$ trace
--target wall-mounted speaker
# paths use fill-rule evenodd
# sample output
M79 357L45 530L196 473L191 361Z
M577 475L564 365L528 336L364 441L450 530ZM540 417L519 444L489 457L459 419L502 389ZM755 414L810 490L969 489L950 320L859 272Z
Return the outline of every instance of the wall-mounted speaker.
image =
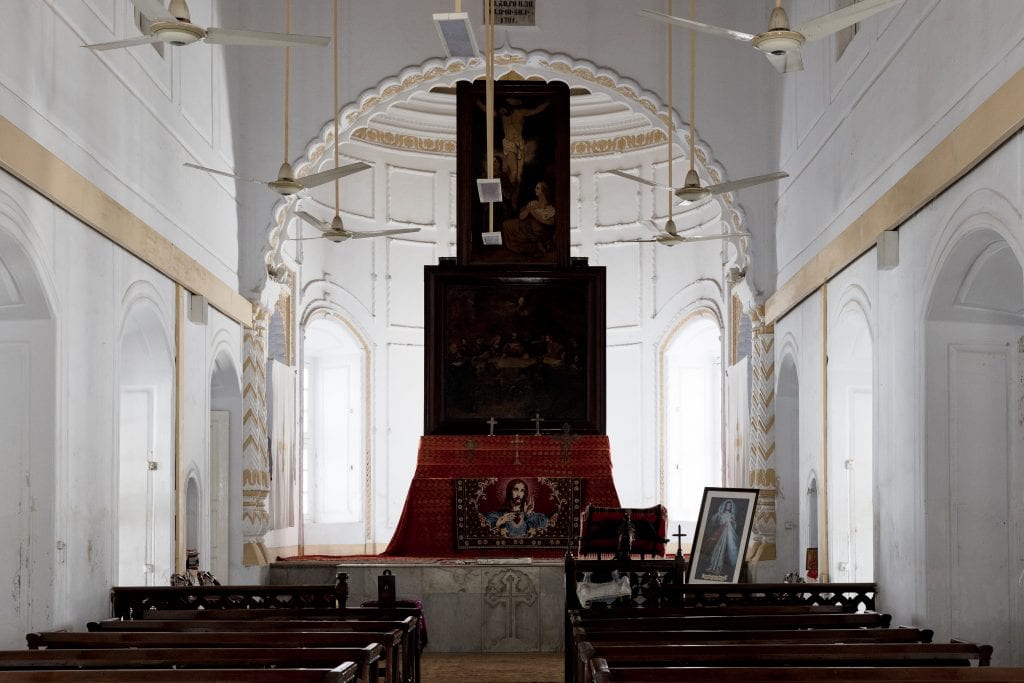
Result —
M189 320L194 323L206 325L208 321L208 302L205 296L200 295L193 293L189 293L188 299L187 314Z

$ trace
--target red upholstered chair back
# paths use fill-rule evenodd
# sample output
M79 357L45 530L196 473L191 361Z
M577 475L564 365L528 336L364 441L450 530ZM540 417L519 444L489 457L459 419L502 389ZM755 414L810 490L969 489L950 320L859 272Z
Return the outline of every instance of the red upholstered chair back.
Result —
M661 505L645 508L616 508L588 505L581 516L581 531L579 547L579 555L583 557L589 555L615 554L619 546L619 536L624 514L628 512L634 528L634 537L631 548L631 553L643 556L661 556L665 554L667 515L667 509Z

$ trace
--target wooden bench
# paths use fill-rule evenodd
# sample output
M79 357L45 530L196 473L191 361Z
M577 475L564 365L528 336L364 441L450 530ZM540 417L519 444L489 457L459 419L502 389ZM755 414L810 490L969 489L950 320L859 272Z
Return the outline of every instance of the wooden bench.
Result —
M861 629L813 629L767 630L739 629L728 630L614 631L574 629L574 644L588 640L592 642L631 642L720 643L771 642L782 643L882 643L886 642L897 643L931 643L934 634L932 630L913 627L893 628Z
M378 644L372 644L357 648L290 648L272 647L244 648L149 648L22 650L0 651L0 671L32 669L89 668L185 668L254 668L258 667L297 668L314 667L332 669L346 662L354 662L358 669L357 680L361 683L377 683L378 667L382 649Z
M403 628L409 635L403 639L401 650L405 653L404 666L405 678L395 678L410 683L419 682L419 662L422 651L422 630L420 626L422 609L410 607L378 607L330 608L264 608L242 609L225 608L217 609L185 609L181 610L149 609L138 615L144 620L248 620L261 619L279 621L291 620L344 621L376 621L387 620L406 621L413 618L413 626ZM391 676L388 672L389 683Z
M243 620L186 619L142 619L130 620L110 619L87 623L88 630L95 632L141 632L146 631L179 632L310 632L318 631L335 632L377 632L398 629L403 633L401 677L408 683L419 682L418 622L412 616L404 619L381 621L364 619L356 620L285 620L257 619Z
M582 683L592 680L591 660L598 656L612 666L650 667L671 666L868 666L970 666L972 662L980 666L989 666L992 652L992 646L955 641L951 643L784 643L700 644L596 643L585 641L577 646L577 669L580 673L578 679Z
M222 683L237 682L258 683L352 683L356 680L357 666L353 663L346 663L331 669L304 668L300 669L151 669L79 669L15 671L2 672L3 683L138 683L142 681L149 683Z
M345 607L348 595L347 573L339 572L333 585L229 585L207 586L142 586L112 587L111 592L111 616L126 619L136 618L144 611L155 608L164 609L273 608L285 607L298 608L330 608Z
M267 635L259 632L83 632L53 631L26 634L28 648L57 650L76 649L148 648L174 648L179 647L202 648L227 648L264 647L267 643ZM384 665L385 683L397 683L401 680L403 632L397 628L389 631L365 632L281 632L273 634L274 647L359 647L376 644L382 645L381 661Z
M820 667L813 666L792 668L786 667L624 667L611 665L601 657L592 661L593 683L713 683L819 683L826 681L833 683L941 683L947 681L1017 683L1024 683L1024 668L1000 667Z
M771 630L803 628L889 628L892 615L875 612L848 613L770 614L744 615L686 615L645 617L642 609L635 612L636 616L626 617L604 618L588 613L586 617L576 611L569 611L568 616L570 627L582 627L588 630L679 630L695 629L700 630L745 629Z

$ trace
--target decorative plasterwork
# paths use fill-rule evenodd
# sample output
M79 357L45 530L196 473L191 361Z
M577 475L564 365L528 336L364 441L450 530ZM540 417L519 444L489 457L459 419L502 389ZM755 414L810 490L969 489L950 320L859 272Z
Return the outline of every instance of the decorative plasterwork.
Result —
M667 142L665 131L670 120L678 148L689 149L687 127L674 112L670 114L659 97L613 71L566 56L538 51L526 52L505 48L494 57L497 79L558 81L567 83L571 90L571 151L573 159L594 158L659 147ZM451 157L456 153L454 88L457 82L483 78L485 66L483 59L442 61L433 59L385 80L339 112L340 143L383 147L420 155ZM293 164L298 177L318 171L333 158L334 120L326 122L319 135L308 144L304 155ZM273 210L274 219L268 235L269 248L265 261L272 276L280 262L280 235L298 199L294 196L282 199ZM722 182L724 175L706 144L695 142L695 169L709 183ZM734 232L742 230L743 215L730 193L717 198L723 208L722 217ZM344 153L347 159L357 156L350 147Z

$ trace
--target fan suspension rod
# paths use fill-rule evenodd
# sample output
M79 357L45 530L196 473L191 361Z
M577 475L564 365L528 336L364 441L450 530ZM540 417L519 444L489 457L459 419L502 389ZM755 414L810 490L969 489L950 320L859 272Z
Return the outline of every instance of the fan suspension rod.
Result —
M285 46L284 113L284 157L283 161L287 164L289 157L288 151L289 147L289 98L290 76L290 47ZM285 24L285 33L291 33L291 0L286 0L285 7L286 11Z
M696 49L695 45L696 35L696 31L691 28L690 31L690 141L690 160L689 169L694 171L695 165L695 67ZM690 17L691 21L695 21L695 0L691 0L690 5Z
M673 30L671 25L667 25L667 59L668 67L667 71L668 85L668 118L667 125L668 187L674 187L673 176L673 138L674 132L673 117L674 113L673 98ZM669 193L667 197L669 222L673 219L673 206L674 194ZM672 16L672 0L666 0L666 13Z
M340 146L339 131L339 76L338 55L339 51L338 44L339 35L338 26L338 0L333 0L333 44L334 48L333 71L333 98L334 140L334 164L336 169L339 165L339 150ZM340 217L340 178L334 180L335 216Z
M486 0L486 43L487 57L485 81L486 138L487 153L486 170L488 179L493 179L494 143L494 25L495 18L494 11L494 0ZM494 232L494 209L493 202L488 202L488 232Z

